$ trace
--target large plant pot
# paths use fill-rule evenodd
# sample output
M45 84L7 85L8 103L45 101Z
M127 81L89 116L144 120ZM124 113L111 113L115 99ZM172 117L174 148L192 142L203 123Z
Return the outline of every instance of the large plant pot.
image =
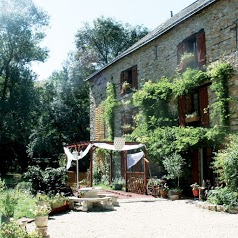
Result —
M199 190L197 189L193 189L192 192L193 192L193 196L197 198L198 196L199 198Z
M47 227L48 225L48 215L46 216L39 216L35 217L35 223L37 227Z
M122 190L123 185L121 184L115 184L114 186L114 190Z

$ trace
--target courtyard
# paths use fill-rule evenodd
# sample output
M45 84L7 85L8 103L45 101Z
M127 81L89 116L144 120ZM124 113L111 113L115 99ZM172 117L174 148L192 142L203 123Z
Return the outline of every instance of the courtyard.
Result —
M196 202L190 199L183 199L172 201L167 199L157 198L142 195L137 197L119 198L119 202L120 206L116 207L114 211L90 211L92 212L72 211L54 216L50 216L48 227L48 235L52 238L64 238L68 237L73 238L120 238L124 237L133 238L155 237L166 238L196 238L200 237L219 238L232 238L237 237L238 231L238 216L233 214L211 211L197 207ZM27 228L34 229L34 223L30 223Z

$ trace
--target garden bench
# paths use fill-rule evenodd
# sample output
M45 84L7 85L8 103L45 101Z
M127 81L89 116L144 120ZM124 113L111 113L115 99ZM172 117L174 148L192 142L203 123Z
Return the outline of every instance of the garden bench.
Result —
M110 197L112 200L112 205L115 206L119 206L118 198L119 196L114 194L104 193L98 193L97 196L100 197Z
M93 206L101 206L106 210L114 210L114 208L112 204L112 198L110 197L98 197L92 198L94 197L87 198L69 197L68 196L69 200L69 207L70 209L74 209L74 203L77 202L81 203L82 205L82 211L86 211L90 210Z

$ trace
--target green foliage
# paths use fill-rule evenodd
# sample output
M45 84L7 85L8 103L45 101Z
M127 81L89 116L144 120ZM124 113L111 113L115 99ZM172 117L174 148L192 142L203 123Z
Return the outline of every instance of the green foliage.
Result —
M9 218L14 216L14 211L17 205L18 199L17 200L17 195L14 190L6 190L2 192L0 196L0 209L1 213L5 215L6 217L10 217Z
M0 193L5 190L6 187L5 182L5 181L0 178Z
M214 190L210 190L207 199L207 201L213 204L218 205L225 205L226 209L227 208L235 206L238 206L238 193L231 190L227 187L223 188L217 188Z
M56 168L51 168L49 167L44 170L43 170L38 166L30 166L25 174L25 176L32 184L32 190L33 194L37 194L39 192L56 194L61 186L64 185L67 178L66 169L61 167L54 169Z
M32 212L33 208L34 210L36 206L36 200L34 196L27 191L22 190L20 191L15 190L15 193L17 197L17 204L14 210L14 219L19 219L23 217L34 218L34 216Z
M100 17L93 21L93 25L91 26L87 23L79 30L76 36L76 45L79 52L84 52L92 62L96 62L98 67L100 67L110 62L121 53L127 49L148 33L147 29L141 26L137 26L133 27L128 24L123 25L123 24L111 18Z
M214 160L213 166L214 170L218 173L220 182L225 183L228 188L232 191L238 192L238 134L233 134L235 135L231 135L228 139L230 143L227 143L227 147L223 150L218 151L215 155Z
M216 146L220 144L226 134L226 127L223 127L224 123L220 123L214 125L213 128L195 127L177 127L178 119L176 115L169 112L170 104L172 100L181 95L191 93L205 82L213 81L211 82L215 84L213 89L218 95L223 95L217 99L218 106L223 105L225 107L220 112L225 108L228 108L224 101L229 101L226 87L228 80L232 74L232 65L225 63L220 63L215 66L209 68L209 70L205 72L188 68L183 74L178 74L176 78L173 81L165 78L163 78L156 83L148 82L145 83L141 90L138 90L133 96L133 104L141 109L141 110L136 117L137 119L137 126L131 135L127 135L127 139L131 141L138 141L147 144L148 154L154 162L159 161L165 156L169 156L174 153L182 153L190 149L198 149L206 146L215 148ZM227 119L227 113L220 113L219 116L223 122ZM223 82L219 87L215 87L218 82L223 81ZM208 106L212 108L217 106L213 104Z
M20 225L15 221L12 221L8 223L3 223L0 230L0 237L3 238L41 238L43 237L39 235L35 232L29 233L24 227Z
M116 100L115 89L115 87L113 83L108 82L107 85L106 96L107 94L106 101L105 99L102 103L103 111L103 118L107 127L108 138L109 140L113 140L114 134L114 110L115 108L118 104Z
M177 186L179 189L179 178L182 176L183 172L183 166L185 165L185 161L182 157L182 156L176 153L172 153L170 157L165 157L163 161L163 163L164 167L167 172L168 173L166 177L169 179L177 179Z
M37 95L33 83L35 76L30 69L31 61L44 61L47 56L47 50L39 46L45 35L44 30L48 23L48 16L42 11L34 5L32 1L28 0L1 0L0 3L0 79L0 126L1 130L0 145L0 164L1 162L0 172L3 174L11 170L20 171L24 170L28 164L28 159L25 150L28 143L31 128L36 119L35 114L37 110Z
M213 120L215 120L217 124L219 124L223 126L228 126L229 124L229 105L230 97L229 99L228 80L232 77L233 73L233 69L231 65L229 63L225 62L218 63L220 64L215 63L211 64L209 68L208 69L208 74L212 82L211 88L215 93L217 98L216 102L213 103L212 108L212 113L211 115ZM216 119L218 118L219 120Z
M178 76L179 77L175 79L173 83L173 95L176 96L184 95L185 94L190 93L204 82L209 79L207 73L200 70L196 70L194 69L188 68L183 74Z

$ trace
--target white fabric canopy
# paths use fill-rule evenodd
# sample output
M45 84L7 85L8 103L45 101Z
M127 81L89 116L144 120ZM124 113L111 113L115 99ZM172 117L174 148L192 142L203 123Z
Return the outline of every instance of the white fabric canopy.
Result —
M85 157L91 148L92 148L93 144L89 144L85 150L83 152L82 150L79 152L79 156L76 158L78 159L76 159L67 147L64 147L64 151L67 157L67 161L68 159L67 163L66 168L69 169L73 160L80 160L81 159Z
M127 169L129 169L140 161L144 155L144 152L142 151L134 154L128 154L127 157Z
M141 148L146 146L144 144L132 145L124 145L122 149L120 150L115 149L114 145L105 143L94 143L93 145L99 148L111 150L118 151L125 151Z
M69 169L73 160L78 160L84 158L92 147L95 146L99 148L110 150L119 151L126 151L141 148L146 146L144 144L132 145L124 145L122 149L120 150L115 149L114 145L105 143L90 143L84 151L81 150L77 159L76 159L67 147L64 147L64 151L67 157L67 163L66 168ZM128 157L132 159L129 159L130 160L132 160L127 164L133 164L129 167L131 167L135 164L143 157L144 153L143 152L139 152L139 153L134 154L136 156L133 156L133 154L128 155L127 157L127 161L128 161ZM140 155L136 155L140 153L142 153L143 153L143 154L139 160L138 157ZM136 159L138 161L135 163Z

